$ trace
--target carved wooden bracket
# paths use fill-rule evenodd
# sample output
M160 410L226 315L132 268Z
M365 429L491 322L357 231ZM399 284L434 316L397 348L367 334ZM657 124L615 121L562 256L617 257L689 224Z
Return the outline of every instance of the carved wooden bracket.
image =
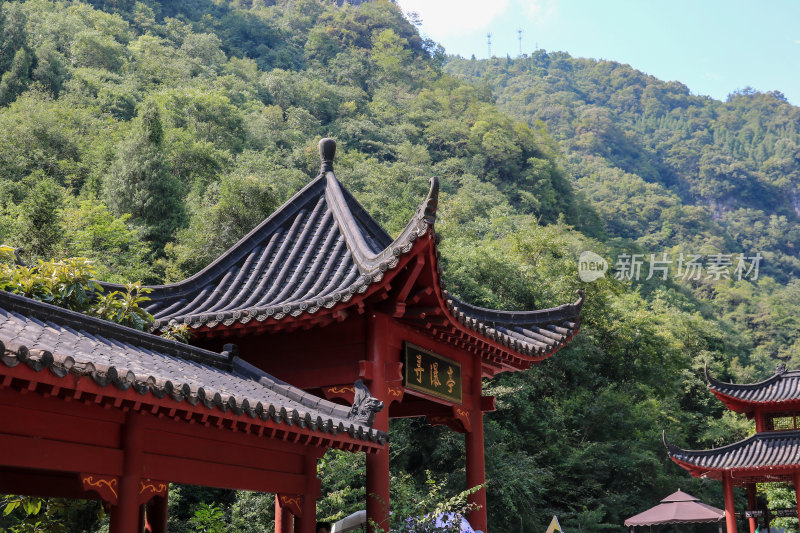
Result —
M278 500L282 508L286 508L290 513L296 517L302 517L302 509L303 497L299 495L289 495L278 493Z
M434 426L440 425L444 425L459 433L467 433L472 431L470 411L459 406L452 406L452 416L436 416L430 415L426 417L429 423Z
M352 405L354 401L355 390L353 385L335 385L321 388L326 399L340 398ZM384 403L387 405L393 402L401 402L405 391L400 382L395 384L388 384L387 389L386 399Z
M107 475L81 473L79 475L83 490L89 492L95 492L105 502L111 505L115 505L118 503L120 482L119 477Z
M404 388L400 382L396 384L389 384L387 387L387 404L391 404L393 402L402 402L404 394Z
M339 398L344 400L351 406L354 400L355 390L353 385L337 385L335 386L323 387L322 391L326 399Z
M469 411L458 406L453 406L453 413L454 417L457 421L461 423L465 432L470 432L472 431L470 414Z
M169 482L149 479L141 479L139 485L139 496L138 494L139 503L147 503L153 496L166 496L169 488Z
M448 427L454 431L460 433L464 433L465 429L461 421L453 417L433 416L426 416L428 422L433 426L444 425Z
M82 473L79 476L84 491L89 491L94 492L106 503L113 506L118 504L121 479L117 476ZM143 479L139 481L139 490L137 499L140 504L147 503L153 496L166 496L169 488L169 482L149 479Z

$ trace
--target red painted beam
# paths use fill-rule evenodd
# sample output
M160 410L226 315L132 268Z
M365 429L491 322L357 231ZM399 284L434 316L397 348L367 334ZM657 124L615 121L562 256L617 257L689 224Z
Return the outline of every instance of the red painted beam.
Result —
M304 474L294 474L221 463L211 463L186 458L179 455L181 450L176 450L174 455L168 456L145 454L143 464L143 477L167 479L173 482L222 488L266 492L274 492L283 491L297 493L303 492L306 483ZM225 451L220 449L220 454L224 455Z
M120 448L119 423L95 419L78 415L85 411L92 411L79 404L72 405L73 414L59 413L54 413L48 410L36 409L31 409L26 406L10 405L3 401L2 408L2 418L0 418L0 431L16 435L78 443L90 443L97 446L109 448ZM26 405L30 396L26 396L23 401Z
M20 406L32 410L41 411L64 416L84 416L76 414L84 404L78 400L83 395L83 391L78 391L65 387L61 390L61 397L57 398L50 396L46 397L38 394L26 394L23 402L20 398L20 391L7 387L0 387L0 405L4 410L6 406ZM13 369L2 366L0 368L0 376L4 374L3 369L16 371L8 377L17 377L17 383L27 383L30 378L45 377L49 380L55 381L59 380L72 381L70 377L58 378L48 372L37 373L24 365L19 365ZM119 424L124 421L124 413L118 410L109 410L101 408L93 407L92 417L99 421L115 423Z
M0 466L16 467L59 471L64 472L77 472L84 471L115 475L122 475L122 452L117 449L106 448L85 444L80 444L30 437L0 433L0 448L3 452L0 456Z
M12 469L0 469L0 494L15 494L28 496L68 498L75 499L97 499L95 494L84 491L77 474L51 471Z
M199 438L176 434L151 431L146 431L145 450L148 454L161 455L165 456L176 455L190 459L208 463L216 463L253 468L294 473L302 473L304 446L299 447L295 446L295 453L291 453L272 450L265 452L264 447L253 447L239 443L235 435L224 444L216 440Z
M405 401L401 403L395 403L390 406L389 414L390 418L402 418L427 416L446 417L452 416L452 407L431 402L411 401L409 402Z

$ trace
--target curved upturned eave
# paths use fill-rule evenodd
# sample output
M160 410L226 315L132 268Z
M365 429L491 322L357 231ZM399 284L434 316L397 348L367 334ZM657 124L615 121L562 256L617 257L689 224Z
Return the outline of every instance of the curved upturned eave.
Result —
M755 434L733 443L715 448L703 450L698 450L684 449L670 442L666 436L666 431L662 430L662 440L671 458L677 455L691 455L700 456L717 454L744 445L757 438L759 434Z
M698 477L705 476L712 472L723 472L720 470L705 468L687 461L682 460L677 458L676 455L683 455L694 452L704 452L709 450L685 450L669 442L666 436L666 432L665 429L662 433L662 437L663 443L667 449L668 457L675 463L682 468L686 470L694 477ZM739 443L735 443L731 446L738 444L743 441L739 441ZM718 450L721 448L717 448L714 450Z
M785 377L786 372L777 373L759 382L748 384L736 384L723 382L710 375L707 363L704 368L705 376L709 384L709 390L721 401L732 410L736 412L750 412L756 407L775 407L795 405L800 404L800 393L795 397L771 398L763 399L751 398L752 393L772 386Z
M345 198L343 189L332 171L327 171L326 176L326 195L333 214L341 231L345 236L346 243L359 270L364 274L370 274L377 271L384 272L388 269L396 267L398 257L409 252L414 241L423 235L435 222L438 203L439 186L438 177L431 178L428 195L418 208L414 216L393 242L378 253L374 253L369 247L357 227L357 223Z
M705 376L711 388L724 389L743 390L741 391L759 389L772 383L781 377L781 374L775 374L759 382L748 384L742 384L726 383L719 380L711 375L708 368L707 363L704 367Z
M512 360L508 362L509 366L515 369L522 369L527 368L533 363L539 363L551 357L570 342L578 334L580 327L580 321L579 316L566 321L574 323L567 334L561 334L561 339L552 346L546 349L538 348L531 343L514 337L510 333L505 333L499 328L515 328L519 326L508 324L499 325L495 324L490 325L475 318L466 313L458 306L448 301L444 307L452 323L470 335L475 337L484 342L489 341L497 347L510 353ZM580 308L584 302L582 293L578 300L572 304L566 304L553 308L533 311L529 311L532 315L541 312L541 316L545 316L549 313L567 308ZM461 306L465 303L455 299L451 296L450 301L457 300ZM539 324L547 321L540 319ZM520 362L513 361L516 357Z
M576 302L546 309L527 311L507 311L487 309L463 302L450 294L446 288L438 250L435 245L431 247L429 260L434 281L433 286L438 302L452 326L480 342L484 342L506 353L505 364L507 370L520 370L528 368L534 363L538 363L552 356L573 339L580 329L580 312L586 299L583 291L578 290L579 297ZM521 339L519 333L511 330L522 330L521 326L550 325L552 321L571 322L571 328L564 328L567 333L560 333L561 338L547 349L538 348L532 342Z

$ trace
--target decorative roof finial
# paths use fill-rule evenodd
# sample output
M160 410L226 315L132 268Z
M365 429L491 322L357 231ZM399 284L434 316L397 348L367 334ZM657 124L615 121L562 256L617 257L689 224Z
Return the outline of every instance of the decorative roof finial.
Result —
M369 390L360 378L354 385L354 401L349 414L348 418L358 423L369 427L373 426L375 415L379 412L384 409L384 403L371 395Z
M333 160L335 156L336 148L336 141L330 138L323 138L319 143L319 149L321 161L321 173L329 172L333 172Z
M776 366L775 374L779 374L777 375L784 374L786 371L786 363L784 362L779 362Z

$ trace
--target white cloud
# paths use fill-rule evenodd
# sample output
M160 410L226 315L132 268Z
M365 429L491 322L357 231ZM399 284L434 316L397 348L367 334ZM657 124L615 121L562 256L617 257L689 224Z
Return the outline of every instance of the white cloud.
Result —
M446 36L463 34L486 27L496 18L505 12L509 6L510 0L398 0L398 3L404 12L417 12L422 20L422 32L435 39L439 39Z
M541 22L554 16L557 11L557 6L555 0L532 0L522 3L528 5L529 13L534 20L534 21Z

